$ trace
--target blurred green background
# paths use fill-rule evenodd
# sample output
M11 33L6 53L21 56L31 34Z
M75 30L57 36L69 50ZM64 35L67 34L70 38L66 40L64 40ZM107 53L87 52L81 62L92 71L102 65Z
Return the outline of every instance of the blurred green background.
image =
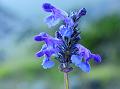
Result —
M102 58L102 61L99 65L91 61L92 68L90 73L85 73L78 69L79 68L74 68L74 71L70 73L69 78L70 76L70 89L120 89L120 0L0 0L0 89L64 89L63 73L59 71L57 63L54 68L46 70L43 69L41 65L42 59L43 58L39 59L34 56L35 53L40 50L42 43L37 43L33 40L33 36L43 31L48 33L54 36L54 32L58 29L58 25L50 29L47 26L43 21L44 17L48 15L43 11L41 7L44 2L49 2L62 9L68 12L70 11L77 10L83 7L87 8L87 15L83 17L80 21L80 27L82 40L79 42L91 50L92 52L100 54Z

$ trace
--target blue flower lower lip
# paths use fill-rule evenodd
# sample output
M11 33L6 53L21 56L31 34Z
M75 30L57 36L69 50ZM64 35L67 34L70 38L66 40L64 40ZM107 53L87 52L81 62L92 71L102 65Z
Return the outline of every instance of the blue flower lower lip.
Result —
M44 69L46 69L50 68L54 66L54 62L50 60L50 59L46 57L43 61L42 64Z
M79 67L82 71L87 72L89 72L91 68L89 62L92 58L95 62L101 62L101 58L98 54L94 54L88 49L82 45L80 44L78 44L80 39L81 39L80 34L80 33L77 27L78 27L78 22L80 18L86 14L86 10L87 9L83 8L77 12L71 12L73 13L69 15L64 11L62 10L57 8L49 3L45 3L44 5L43 3L43 10L52 14L46 18L46 22L49 26L50 27L56 25L61 19L64 23L64 24L60 26L59 30L57 31L55 35L57 37L53 37L49 35L46 33L42 32L34 37L34 40L38 42L42 42L41 41L45 43L42 47L40 51L36 53L37 58L38 57L40 57L44 56L44 61L43 59L42 65L44 69L52 68L54 65L54 63L51 58L52 56L56 56L55 57L60 64L60 70L63 72L69 72L73 70L73 67L72 69L71 64L75 64L75 66Z

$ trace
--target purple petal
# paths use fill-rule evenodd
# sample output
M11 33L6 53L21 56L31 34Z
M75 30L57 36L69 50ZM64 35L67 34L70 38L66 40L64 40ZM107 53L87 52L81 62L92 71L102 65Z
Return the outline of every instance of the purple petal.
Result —
M39 52L36 53L36 57L42 57L45 53L44 49L45 51L47 48L46 44L44 44Z
M69 22L71 21L69 20L70 21L66 20L68 19L68 14L64 11L60 9L56 8L50 4L49 3L45 3L44 5L43 3L43 9L47 12L51 12L52 15L46 18L45 22L47 23L49 27L54 26L61 20L59 19Z
M62 39L62 34L61 36L60 32L56 31L55 36L56 38L61 39Z
M46 51L45 49L45 53L47 57L51 57L53 53L54 55L55 51L54 49L47 49Z
M100 55L94 54L91 55L93 59L97 62L101 62L101 58Z
M46 69L51 68L56 64L48 58L45 58L42 63L43 68Z
M43 41L43 38L42 40L41 36L38 35L34 37L34 40L37 41Z
M59 33L63 36L65 30L65 26L63 25L61 25L59 29L60 30Z
M87 12L85 8L82 8L79 12L79 16L83 16L86 15L86 11Z
M68 37L72 37L71 36L73 32L73 30L71 29L67 29L64 35L64 36Z
M45 23L47 23L49 27L56 26L54 25L58 24L59 20L59 18L53 15L50 16L45 19Z
M63 19L65 20L64 21L68 26L72 27L74 24L73 20L71 18L67 17Z
M40 34L35 36L34 39L36 41L42 41L49 37L47 33L41 32Z
M62 20L64 20L68 18L68 14L64 11L60 9L56 8L54 9L53 10L53 15L55 15L55 17L60 18Z
M80 63L81 65L82 57L77 55L72 55L71 58L72 63L74 63L77 67Z
M89 63L81 62L81 64L79 64L79 67L83 70L81 71L88 72L90 71L90 64Z
M57 44L57 42L60 42L60 40L52 37L46 33L43 32L38 35L36 36L35 37L34 39L37 41L44 41L48 47L49 45L52 46L53 46Z
M37 58L38 57L42 57L44 54L44 52L42 51L40 51L36 53Z
M93 54L89 51L91 50L89 50L83 46L79 44L77 44L76 47L77 47L79 51L78 50L79 55L82 55L84 59L85 62L89 62L89 60L93 58L96 62L101 62L101 57L99 55Z
M80 44L77 44L76 47L77 47L79 51L78 50L79 55L81 55L85 58L83 59L87 59L90 58L90 54L91 54L90 50L89 50Z
M47 46L48 45L44 44L41 49L42 52L44 50L47 49Z
M48 12L52 12L53 10L51 9L54 9L54 5L53 7L50 3L44 3L43 6L44 11Z
M90 67L89 63L83 62L82 61L82 57L77 55L72 55L71 59L72 63L74 63L76 66L81 68L83 70L81 71L88 72L90 71Z
M61 25L59 29L61 30L59 31L62 36L65 37L63 36L70 37L71 37L72 33L73 35L73 30L63 25L62 26Z

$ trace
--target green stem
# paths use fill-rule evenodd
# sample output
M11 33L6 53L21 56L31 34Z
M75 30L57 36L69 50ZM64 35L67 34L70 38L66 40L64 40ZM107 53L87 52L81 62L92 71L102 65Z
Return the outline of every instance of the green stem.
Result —
M65 73L64 71L64 77L65 89L69 89L69 82L68 73Z

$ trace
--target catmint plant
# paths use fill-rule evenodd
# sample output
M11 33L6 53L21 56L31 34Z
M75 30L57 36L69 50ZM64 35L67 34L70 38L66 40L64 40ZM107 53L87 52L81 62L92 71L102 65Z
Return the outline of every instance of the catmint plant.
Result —
M50 35L44 32L42 32L34 37L34 40L38 42L43 42L45 43L42 47L40 51L36 53L36 56L39 57L45 56L44 57L42 64L43 68L46 69L52 68L55 64L51 57L54 56L55 58L59 63L59 70L63 72L64 72L65 84L65 89L69 89L68 74L68 73L72 71L73 69L71 65L73 64L81 70L85 72L89 72L90 70L90 66L89 62L92 58L95 62L101 62L101 57L97 54L92 53L92 52L81 44L79 44L80 38L81 40L80 33L80 32L78 28L79 21L82 16L86 15L86 10L87 9L83 8L80 10L73 12L72 12L69 14L62 10L58 8L57 8L49 3L44 3L42 7L44 11L50 14L51 15L46 18L45 17L45 21L48 25L50 27L54 26L60 22L58 21L63 21L63 23L55 33L55 37L50 36Z

